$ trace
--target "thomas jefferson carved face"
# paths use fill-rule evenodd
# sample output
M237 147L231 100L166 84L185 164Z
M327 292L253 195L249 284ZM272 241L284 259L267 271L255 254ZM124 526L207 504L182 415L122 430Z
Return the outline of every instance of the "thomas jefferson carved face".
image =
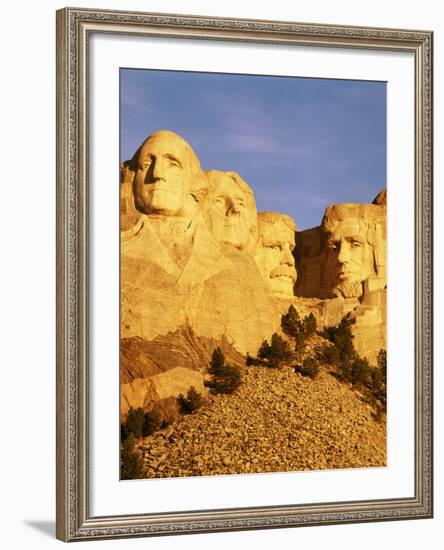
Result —
M236 173L228 172L209 171L208 175L210 186L209 198L207 208L207 217L210 228L217 242L231 245L239 249L245 249L250 241L257 224L257 216L253 193L247 184Z
M193 172L200 172L199 161L190 146L178 135L168 131L159 131L148 138L139 149L135 163L135 175L133 187L136 207L140 211L147 214L159 214L167 216L186 216L195 210L198 202L192 192Z
M295 233L296 227L292 219L287 216L275 213L264 212L260 212L258 216L259 226L259 240L255 256L256 261L263 278L269 287L273 294L283 297L294 296L293 290L297 275L295 267L295 261L292 253L295 246Z

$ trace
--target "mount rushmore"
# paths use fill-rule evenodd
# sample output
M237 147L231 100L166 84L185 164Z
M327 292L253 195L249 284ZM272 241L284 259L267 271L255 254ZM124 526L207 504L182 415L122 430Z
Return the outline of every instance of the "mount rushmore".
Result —
M374 364L379 350L386 347L386 194L382 191L371 204L336 204L327 207L319 226L298 232L296 221L282 213L257 211L254 193L254 182L246 183L237 172L204 171L194 150L183 138L171 131L161 130L153 133L143 142L131 158L121 165L121 339L139 338L149 341L184 327L191 328L195 335L219 341L224 338L241 354L256 354L262 342L280 329L281 316L292 304L301 315L314 314L320 327L338 324L346 314L353 319L353 333L356 350Z

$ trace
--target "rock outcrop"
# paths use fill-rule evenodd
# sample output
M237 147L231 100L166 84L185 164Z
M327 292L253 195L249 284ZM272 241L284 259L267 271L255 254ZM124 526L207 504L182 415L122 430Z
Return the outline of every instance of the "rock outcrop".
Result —
M141 215L139 211L136 208L134 203L133 186L135 172L130 167L130 163L126 162L121 164L120 169L120 228L123 233L129 231L136 226L137 222Z
M372 204L387 206L387 190L385 189L378 193L377 195L372 202Z
M204 174L193 150L183 139L171 132L162 131L154 134L145 141L128 164L134 172L133 190L135 207L141 214L136 225L122 233L121 260L121 310L122 338L139 336L149 340L185 325L192 326L198 335L216 338L224 336L243 353L255 352L277 322L271 298L252 255L247 251L256 241L257 217L253 192L236 173L211 172L208 176ZM130 208L125 204L124 217Z
M150 135L121 169L121 350L122 416L132 406L140 406L147 410L156 402L166 403L193 385L204 391L203 378L213 350L217 345L224 346L228 361L242 364L242 359L231 359L230 356L255 355L263 341L280 331L281 316L293 304L302 317L314 312L319 327L337 325L346 314L354 319L353 333L356 350L374 364L379 350L386 347L386 193L380 193L371 204L341 204L328 206L320 226L297 233L295 220L283 214L274 212L257 212L253 188L235 172L204 171L195 152L185 140L173 132L162 130Z
M208 395L208 391L204 384L204 378L203 374L192 369L181 367L175 367L165 372L142 378L135 378L130 382L125 384L121 383L121 421L123 421L127 414L130 407L137 408L141 408L147 411L155 409L160 412L163 419L170 419L178 416L179 410L177 399L180 395L186 395L189 390L193 388L205 399Z
M173 416L177 413L176 398L181 393L185 395L192 386L203 396L207 396L207 390L203 384L207 374L213 351L217 346L221 349L228 363L240 366L244 364L244 357L232 347L224 337L217 341L208 338L196 336L191 327L184 326L177 330L148 341L138 337L121 339L121 348L120 377L121 385L121 418L123 422L130 407L136 408L140 407L146 410L154 408L161 409L165 417Z
M220 347L228 362L235 365L244 365L244 357L224 338L216 341L208 338L197 336L191 327L185 326L177 330L148 341L138 337L121 340L121 381L125 383L129 382L134 378L141 378L161 373L176 367L188 368L203 373L207 372L208 365L211 359L213 351L216 347Z

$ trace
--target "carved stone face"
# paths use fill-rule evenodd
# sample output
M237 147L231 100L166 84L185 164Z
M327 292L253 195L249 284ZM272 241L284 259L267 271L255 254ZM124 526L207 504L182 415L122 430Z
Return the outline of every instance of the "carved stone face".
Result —
M295 261L292 252L295 246L295 230L290 227L285 222L277 220L272 223L268 222L264 222L259 219L259 229L260 237L255 258L260 271L264 280L275 295L282 296L294 296L293 288L296 281L297 275L295 267Z
M148 214L154 213L169 216L180 216L185 214L187 199L189 195L189 180L190 176L189 165L191 153L185 141L173 133L159 132L145 142L139 151L134 182L134 188L135 204L139 211Z
M209 199L207 209L208 224L217 242L224 244L229 244L240 249L244 249L249 242L252 228L256 223L256 212L255 207L251 203L253 199L248 197L247 194L235 178L226 173L220 172L211 172L210 181L211 181Z
M363 220L356 218L349 218L342 221L338 222L333 232L328 235L327 244L327 267L331 272L336 286L348 286L358 285L374 274L373 250L367 239L367 227Z

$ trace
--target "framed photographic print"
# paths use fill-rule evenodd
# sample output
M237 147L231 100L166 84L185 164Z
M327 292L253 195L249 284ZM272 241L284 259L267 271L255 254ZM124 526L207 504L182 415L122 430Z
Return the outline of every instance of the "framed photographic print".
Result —
M58 218L57 311L57 537L63 541L432 517L432 32L65 8L57 12L57 214Z

